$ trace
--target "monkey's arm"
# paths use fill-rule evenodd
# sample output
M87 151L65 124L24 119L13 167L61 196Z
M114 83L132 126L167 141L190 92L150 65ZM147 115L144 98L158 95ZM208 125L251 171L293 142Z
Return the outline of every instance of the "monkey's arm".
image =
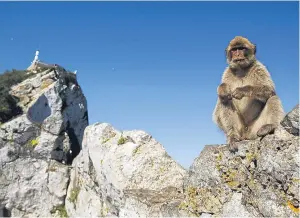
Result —
M249 97L254 98L260 101L265 103L269 98L277 94L275 92L275 87L273 82L268 71L264 68L258 65L250 72L250 74L247 83L248 85L241 87L236 88L233 92L232 95L233 98L240 99L244 97Z
M220 102L221 103L224 105L228 105L230 101L232 98L229 86L227 85L229 84L223 83L222 84L218 86L217 91Z
M252 86L248 85L247 86L239 87L233 92L232 97L239 99L240 99L244 97L250 97L254 98L263 102L265 102L271 97L275 95L276 95L275 90L271 87L266 85L262 85L260 86L256 85Z

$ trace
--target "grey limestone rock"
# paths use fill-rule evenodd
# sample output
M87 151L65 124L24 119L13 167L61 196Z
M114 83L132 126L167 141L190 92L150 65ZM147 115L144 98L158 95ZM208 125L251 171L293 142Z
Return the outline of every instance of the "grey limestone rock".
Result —
M284 128L290 133L294 135L300 136L299 135L299 103L292 111L287 114L281 123Z
M65 199L70 178L69 169L72 160L80 151L84 129L88 125L87 108L86 100L73 74L68 72L63 69L58 70L52 69L48 69L12 87L10 93L20 99L19 105L24 110L22 114L5 123L1 124L0 131L0 215L7 211L12 216L51 216L56 214L56 210L62 213L64 209ZM74 84L77 88L73 89Z

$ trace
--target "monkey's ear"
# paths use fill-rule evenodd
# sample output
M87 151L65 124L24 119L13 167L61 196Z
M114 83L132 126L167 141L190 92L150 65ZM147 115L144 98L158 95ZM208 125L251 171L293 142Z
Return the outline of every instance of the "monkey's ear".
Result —
M253 51L255 55L257 51L257 48L255 44L254 45Z

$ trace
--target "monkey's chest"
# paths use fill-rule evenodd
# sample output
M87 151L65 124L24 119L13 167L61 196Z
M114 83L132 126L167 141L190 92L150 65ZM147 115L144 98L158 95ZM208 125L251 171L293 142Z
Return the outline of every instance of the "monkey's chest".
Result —
M245 97L240 100L234 99L233 98L233 103L236 109L239 114L243 119L244 124L247 125L251 124L252 122L258 118L261 112L264 107L264 104L261 102L257 100L252 98Z

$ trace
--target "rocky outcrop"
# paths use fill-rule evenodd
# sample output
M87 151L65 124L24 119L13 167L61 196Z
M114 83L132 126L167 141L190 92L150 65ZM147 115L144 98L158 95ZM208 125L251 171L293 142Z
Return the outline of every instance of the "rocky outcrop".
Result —
M243 141L239 143L239 149L237 153L230 153L227 145L219 146L206 146L199 156L190 167L189 174L185 181L185 199L181 206L182 209L189 211L190 214L199 215L205 213L222 216L241 217L257 216L264 217L290 217L299 215L299 168L300 164L299 153L299 137L288 134L279 128L274 135L268 135L263 140L247 141Z
M56 207L64 204L64 202L69 181L69 167L65 164L71 164L73 159L81 151L81 144L85 127L88 125L87 108L86 100L76 80L76 76L63 69L51 68L36 74L11 88L10 94L20 99L19 104L23 111L22 114L1 125L0 130L0 213L6 211L13 216L51 216Z
M294 135L299 136L299 103L292 111L288 113L281 123L285 130Z
M298 122L297 117L289 115L297 113L293 111L284 119L290 119L289 123L278 128L273 134L261 139L249 141L243 141L239 143L239 149L237 153L230 152L227 145L214 145L206 146L187 172L168 156L162 146L149 135L142 131L118 131L108 124L96 124L86 128L83 144L83 150L73 163L71 173L71 179L66 202L66 210L70 216L106 216L129 217L171 217L194 216L205 217L209 216L234 217L264 216L271 217L295 217L299 215L299 148L298 144L299 136L289 133L288 129Z
M166 216L179 215L179 211L174 211L174 206L180 203L177 197L182 195L183 191L183 180L187 172L167 154L162 145L148 134L142 131L127 131L121 132L115 129L111 125L104 123L98 123L86 128L85 133L82 152L73 162L71 173L71 178L66 203L66 210L70 216L119 216L123 217L150 216Z
M61 68L49 68L13 87L10 93L20 99L18 105L25 112L0 126L0 216L33 217L31 216L56 217L191 217L197 216L204 217L299 217L299 189L300 181L299 168L300 164L299 149L299 105L288 113L275 133L259 139L239 142L237 153L230 152L227 145L210 145L206 146L187 171L169 156L162 145L146 132L138 130L122 131L116 129L108 123L98 123L88 126L87 108L86 101L74 74L68 72Z

